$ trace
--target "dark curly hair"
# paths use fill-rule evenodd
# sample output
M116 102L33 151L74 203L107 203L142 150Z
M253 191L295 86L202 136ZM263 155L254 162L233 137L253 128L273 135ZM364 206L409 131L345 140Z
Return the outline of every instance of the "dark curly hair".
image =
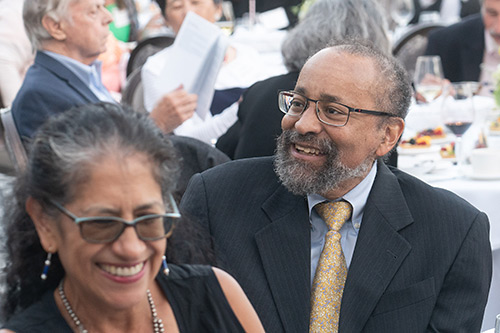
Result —
M97 103L74 108L50 119L39 129L29 149L29 159L27 169L17 177L12 196L6 206L6 253L5 280L6 288L4 297L0 297L2 305L2 315L3 321L38 300L46 291L55 289L65 273L56 253L52 257L52 262L47 280L43 281L40 278L46 255L41 245L32 221L25 209L25 203L28 197L32 197L41 204L46 214L55 218L60 214L50 203L51 199L65 205L77 197L77 187L88 179L91 171L102 157L117 154L129 155L139 152L146 155L151 164L154 176L160 186L164 200L175 190L179 170L178 163L179 159L170 140L159 130L148 116L115 104L105 103ZM202 237L203 231L193 223L182 221L177 227L173 237L169 241L167 256L175 262L188 261L199 263L209 263L206 251L197 250L199 246L194 241L210 246L210 239Z

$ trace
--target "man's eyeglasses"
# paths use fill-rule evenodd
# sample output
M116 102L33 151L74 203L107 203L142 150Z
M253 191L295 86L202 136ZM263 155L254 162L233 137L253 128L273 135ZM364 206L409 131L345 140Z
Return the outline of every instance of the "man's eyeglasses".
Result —
M137 234L138 238L144 241L155 241L164 238L169 237L173 230L175 223L181 216L172 195L169 195L169 204L173 211L172 213L146 215L137 218L132 221L127 221L121 218L112 216L100 217L78 217L72 213L56 201L50 200L55 207L74 221L79 227L82 238L86 241L92 243L109 243L114 241L120 237L126 227L133 226Z
M278 101L280 110L287 115L295 117L300 117L307 108L310 102L315 103L315 107L318 120L323 123L329 125L339 127L345 126L349 119L351 112L364 113L378 116L397 117L398 116L384 112L367 110L350 107L341 103L330 101L314 100L294 91L279 91Z

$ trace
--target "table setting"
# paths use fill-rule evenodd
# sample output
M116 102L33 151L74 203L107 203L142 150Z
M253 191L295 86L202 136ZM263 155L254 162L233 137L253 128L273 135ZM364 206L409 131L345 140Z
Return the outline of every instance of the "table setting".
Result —
M434 90L421 88L422 93L418 94L418 86L422 81L414 81L417 90L416 97L412 102L408 115L405 120L405 129L398 147L398 168L419 178L430 185L451 191L463 198L488 215L490 223L490 239L493 255L493 274L489 297L484 316L482 332L494 327L496 315L500 313L500 243L500 210L498 206L500 195L500 107L492 96L479 95L480 86L474 82L450 83L442 79L439 70L433 73L444 82Z
M439 57L433 56L423 56L417 60L414 83L416 91L416 97L413 101L405 121L406 127L398 148L399 157L398 162L398 167L428 182L452 179L487 180L500 180L500 166L495 158L495 154L500 155L500 110L492 97L477 95L478 84L474 82L449 83L443 80ZM478 151L488 148L490 161L484 159L479 163ZM480 164L485 165L481 170ZM471 164L475 160L475 167ZM485 170L486 166L492 170Z

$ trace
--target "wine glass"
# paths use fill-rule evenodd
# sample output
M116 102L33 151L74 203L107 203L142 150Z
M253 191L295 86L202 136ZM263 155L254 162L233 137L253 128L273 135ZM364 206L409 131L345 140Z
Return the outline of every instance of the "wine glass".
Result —
M472 86L470 82L462 82L458 83L447 84L443 88L443 97L441 110L443 122L448 129L455 134L455 156L458 167L459 173L462 173L462 170L464 158L462 144L462 136L472 125L474 118L474 111Z
M222 15L220 19L216 22L215 23L224 33L225 35L229 36L234 32L235 24L234 10L233 7L232 2L228 1L223 1L222 4Z
M443 79L444 79L442 65L440 56L420 56L417 58L414 76L414 85L417 94L427 102L431 102L441 94Z
M415 13L415 10L413 0L391 0L390 13L392 18L400 28L406 27L413 17Z

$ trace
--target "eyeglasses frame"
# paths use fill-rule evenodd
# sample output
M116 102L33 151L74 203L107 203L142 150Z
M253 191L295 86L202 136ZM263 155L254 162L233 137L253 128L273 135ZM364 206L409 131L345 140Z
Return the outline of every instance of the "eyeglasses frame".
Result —
M298 95L306 99L306 103L303 109L300 113L296 115L290 114L286 111L281 108L281 103L278 104L280 111L289 116L294 117L300 117L307 109L309 105L309 102L314 102L317 118L321 123L331 126L338 127L343 127L349 122L351 112L369 114L377 116L398 117L400 116L392 114L386 112L369 110L358 108L354 108L339 102L331 101L333 103L346 107L349 111L347 115L346 121L343 125L331 124L325 121L320 118L320 111L318 105L319 102L326 102L323 100L315 100L295 91L279 91L278 96L280 101L282 95L292 95L290 94Z
M172 194L169 194L169 203L173 210L173 213L157 214L150 214L139 217L130 221L115 216L111 216L103 217L105 216L87 217L78 217L62 205L55 200L49 199L50 203L56 207L61 212L71 219L72 219L74 223L78 225L82 239L90 243L97 244L111 243L117 240L122 234L126 227L130 226L134 227L137 237L144 241L154 241L169 237L174 228L174 225L163 237L153 238L145 238L139 235L137 231L136 224L144 220L155 217L171 218L178 219L182 216L181 215L173 197ZM113 239L102 241L90 240L84 237L82 233L82 222L93 221L108 221L110 220L120 222L124 225L121 230Z

